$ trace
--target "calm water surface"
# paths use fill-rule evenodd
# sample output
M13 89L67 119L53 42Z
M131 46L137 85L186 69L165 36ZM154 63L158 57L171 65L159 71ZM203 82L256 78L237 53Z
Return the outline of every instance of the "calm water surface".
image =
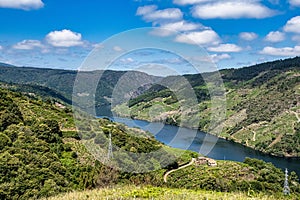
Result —
M152 133L155 137L158 140L169 146L177 148L186 149L202 153L207 149L212 148L206 156L219 160L229 160L242 162L247 157L260 159L272 163L276 166L282 169L288 168L290 172L291 171L295 171L300 177L300 159L290 158L281 158L265 154L239 144L209 135L209 139L205 138L208 134L203 132L190 129L186 128L180 128L176 126L166 125L162 123L142 121L143 120L135 120L124 118L115 117L110 119L117 122L123 123L130 127L138 127L144 130Z

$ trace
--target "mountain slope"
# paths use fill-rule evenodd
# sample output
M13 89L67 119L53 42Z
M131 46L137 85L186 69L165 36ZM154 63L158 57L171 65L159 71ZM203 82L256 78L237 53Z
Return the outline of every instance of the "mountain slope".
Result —
M220 136L243 144L264 152L270 153L279 156L291 156L300 157L300 134L299 130L300 98L300 58L296 58L265 63L238 69L226 69L220 71L226 90L226 118L223 124L224 128ZM173 92L166 88L157 86L150 88L149 91L144 93L136 98L130 100L128 103L130 112L127 109L127 104L122 104L115 107L114 110L118 115L153 121L161 121L178 126L182 120L190 120L181 118L184 111L186 116L192 116L196 114L200 119L199 124L199 129L203 131L207 131L209 126L211 113L210 96L208 89L202 76L198 75L188 75L184 76L192 86L198 101L198 105L199 113L193 113L193 109L187 110L181 109L181 103ZM161 82L176 82L176 77L167 77ZM156 105L162 109L156 111L155 118L152 113ZM214 73L202 74L208 78L214 78Z
M65 99L68 104L72 99L73 89L78 73L77 71L68 70L22 67L16 67L0 63L0 81L8 83L21 84L33 87L35 85L37 91L42 89L37 87L42 87L47 88L55 92L60 93L61 99ZM140 86L159 81L161 78L145 74L145 73L133 71L113 71L107 70L106 72L98 71L80 72L81 81L85 81L81 84L91 84L99 80L95 94L95 101L96 109L100 116L103 109L109 111L111 97L114 89L121 78L124 82L122 84L129 86ZM131 92L127 90L123 90L121 100ZM140 87L141 92L143 92L143 87ZM77 97L78 97L78 94L73 94ZM100 75L102 75L99 81ZM144 88L148 90L148 87Z
M102 187L113 186L117 184L134 186L149 185L160 187L203 189L217 191L240 192L248 192L250 187L253 195L263 191L263 195L280 191L284 177L283 172L272 165L255 159L246 159L244 163L225 161L218 161L218 166L213 168L206 166L190 166L172 173L166 186L163 180L163 174L172 169L188 163L194 157L198 157L197 153L167 147L157 141L148 133L136 128L129 128L124 125L105 119L88 118L89 124L80 121L75 123L71 109L66 105L60 105L53 102L43 101L39 98L34 98L4 89L0 89L0 176L0 199L34 199L57 195L58 193ZM124 171L98 161L89 151L89 147L83 144L89 144L93 147L98 147L103 150L107 149L107 136L110 132L113 136L111 141L114 145L112 162L117 161L133 168L128 170L138 170L142 168L153 169L145 173L136 173ZM300 189L296 174L292 172L290 176L292 194L298 194ZM161 154L156 157L148 158L149 152L157 152L160 148ZM133 157L128 156L123 152L141 153L141 156ZM199 172L203 173L199 180ZM107 150L103 154L107 156ZM278 196L282 196L281 191Z
M164 151L162 144L154 139L154 137L138 129L129 128L117 123L114 123L106 119L94 119L88 127L94 128L94 131L87 131L80 139L74 123L73 114L68 106L50 102L46 102L14 92L0 88L0 176L0 199L36 199L43 196L50 196L58 193L102 186L119 182L128 181L132 175L104 165L98 161L89 153L84 145L85 142L92 142L101 145L103 141L107 141L104 132L109 129L113 129L113 144L125 150L130 151L134 145L136 151L142 152L154 151L161 147L165 157L170 158L174 158L175 163L180 163L181 158L176 159L173 153ZM152 175L146 174L139 176L136 180L143 179L146 175L154 178L160 174L153 173ZM153 159L146 162L150 167L152 162L157 166L161 161ZM184 155L189 159L194 153L191 152ZM116 152L114 157L118 158L118 152ZM97 128L103 132L96 132Z

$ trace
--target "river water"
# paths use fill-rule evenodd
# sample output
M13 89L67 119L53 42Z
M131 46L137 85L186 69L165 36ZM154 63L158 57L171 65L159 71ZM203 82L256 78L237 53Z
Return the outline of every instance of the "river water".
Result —
M179 127L156 122L149 122L141 120L136 120L125 118L114 117L109 119L118 122L123 123L130 127L138 127L143 130L148 131L154 134L155 138L165 144L175 148L188 149L196 152L203 153L201 152L207 145L208 148L213 147L207 156L218 160L229 160L242 162L247 157L260 159L269 162L273 163L277 167L283 169L288 168L289 171L295 171L299 177L300 175L300 158L282 158L273 156L266 154L260 152L244 146L240 144L213 136L209 135L210 139L208 140L204 138L208 135L206 133L186 128L181 128ZM211 144L212 142L216 145Z

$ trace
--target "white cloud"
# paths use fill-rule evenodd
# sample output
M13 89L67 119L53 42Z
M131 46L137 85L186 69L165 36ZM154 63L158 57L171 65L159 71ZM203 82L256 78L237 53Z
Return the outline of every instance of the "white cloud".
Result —
M300 0L289 0L289 3L293 6L300 6Z
M157 10L157 6L153 5L149 5L151 6L147 6L139 7L137 10L136 15L141 16L142 16L145 21L152 22L168 20L178 20L182 19L183 15L183 14L180 9L176 8L169 8L162 10Z
M228 54L212 54L211 57L213 61L217 63L218 62L225 59L229 59L232 57Z
M183 43L201 45L216 45L220 43L220 39L218 35L215 31L211 30L205 30L203 31L195 32L191 32L183 34L178 35L175 39L175 41Z
M273 42L280 42L284 40L285 40L285 34L281 32L277 31L273 32L275 31L271 31L265 38L266 41Z
M202 24L198 24L184 21L180 21L178 22L165 24L161 26L161 28L170 29L170 30L179 31L190 31L195 30L201 28L205 28Z
M92 47L95 48L100 49L104 47L105 46L101 43L95 43L97 44L92 44Z
M219 2L196 5L192 10L192 13L194 17L205 19L219 18L226 19L252 18L260 19L273 16L276 12L272 10L256 1L217 1Z
M292 40L300 43L300 35L296 35L292 37Z
M178 22L162 24L159 29L154 29L151 33L151 34L164 37L165 36L167 36L175 34L178 32L182 32L191 31L199 29L209 29L201 24L200 24L189 22L183 20Z
M190 5L197 4L210 1L211 0L173 0L173 3L179 5Z
M3 48L0 44L0 50L3 50Z
M25 50L31 50L35 48L43 48L44 46L40 41L36 40L24 40L18 43L13 46L14 49Z
M114 46L113 49L114 51L119 52L124 50L119 46Z
M137 15L141 16L142 15L146 15L156 10L157 10L157 6L155 5L151 5L147 6L143 6L138 8L136 14Z
M242 51L242 48L234 44L220 44L219 46L215 47L209 47L208 50L214 52L238 52Z
M76 33L69 30L63 29L65 30L58 31L54 31L49 33L46 37L47 42L53 46L56 47L65 47L80 46L84 44L82 40L81 39L82 37L80 33Z
M300 16L296 16L296 17L291 18L286 24L284 27L284 31L289 32L300 33Z
M299 56L300 54L300 46L290 47L285 47L281 48L269 47L270 46L266 47L261 51L259 52L262 54L270 55L275 56L289 56L287 57Z
M127 64L135 62L134 61L134 59L133 59L129 57L130 58L124 58L120 59L120 62L123 64Z
M10 8L26 10L38 9L43 7L44 5L42 1L40 0L0 0L0 7L5 8Z
M239 37L244 40L251 41L257 38L258 36L256 33L252 32L243 32L239 34Z

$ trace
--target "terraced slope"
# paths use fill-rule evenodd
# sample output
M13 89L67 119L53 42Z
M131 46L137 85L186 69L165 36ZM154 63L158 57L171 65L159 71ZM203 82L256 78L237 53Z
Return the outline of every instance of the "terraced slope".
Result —
M220 137L226 138L264 152L279 156L294 157L300 157L300 125L299 121L300 107L300 58L296 58L266 63L239 69L228 69L220 71L226 90L226 118L222 124L224 127ZM119 115L134 118L152 121L161 121L170 124L179 125L182 120L186 121L193 120L192 116L196 116L200 119L197 123L200 130L205 131L209 131L210 118L212 111L209 92L205 83L201 75L188 75L184 77L189 81L193 88L198 100L198 108L199 112L195 113L192 108L186 109L182 109L182 99L167 88L158 86L150 88L149 91L131 100L127 103L116 106L113 111ZM165 82L173 82L177 77L168 77L163 80ZM213 73L203 75L209 77L215 77Z

